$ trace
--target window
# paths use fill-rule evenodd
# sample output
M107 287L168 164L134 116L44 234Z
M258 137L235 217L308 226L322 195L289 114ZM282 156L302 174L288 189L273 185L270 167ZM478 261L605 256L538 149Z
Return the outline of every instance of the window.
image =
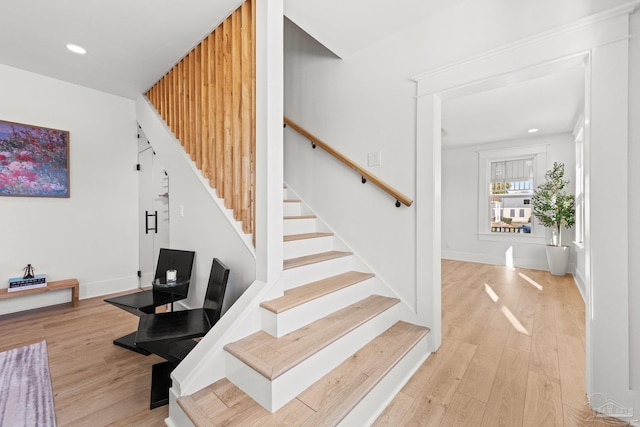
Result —
M480 240L519 240L524 238L533 243L544 243L544 228L535 224L531 202L536 183L543 179L546 162L546 146L524 146L479 151L479 160L478 235Z
M495 233L515 233L530 234L532 230L531 221L532 221L530 200L533 194L533 169L534 157L521 159L494 161L490 162L491 176L489 195L489 205L491 210L490 221L490 232ZM516 208L520 213L516 217Z

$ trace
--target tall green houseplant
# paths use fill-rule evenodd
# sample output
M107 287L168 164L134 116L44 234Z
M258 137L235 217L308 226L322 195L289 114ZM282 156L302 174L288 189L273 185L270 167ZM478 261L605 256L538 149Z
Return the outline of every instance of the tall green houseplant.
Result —
M575 223L575 196L567 190L569 181L564 179L564 163L554 162L552 169L546 172L545 177L547 181L540 185L534 190L533 201L533 211L534 215L543 226L555 229L558 237L555 246L562 246L561 237L561 231L562 227L569 228L573 227Z

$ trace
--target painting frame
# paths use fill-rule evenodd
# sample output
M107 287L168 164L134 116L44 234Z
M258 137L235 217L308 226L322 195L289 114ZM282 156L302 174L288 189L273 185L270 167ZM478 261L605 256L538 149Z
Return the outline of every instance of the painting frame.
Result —
M17 197L37 197L70 198L70 168L69 131L38 126L8 121L0 120L0 196Z

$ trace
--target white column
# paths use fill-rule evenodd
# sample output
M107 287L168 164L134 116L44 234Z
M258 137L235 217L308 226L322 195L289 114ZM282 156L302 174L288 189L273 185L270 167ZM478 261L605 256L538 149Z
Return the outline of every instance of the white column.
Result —
M256 174L256 279L270 284L277 280L282 272L283 250L283 123L283 95L284 91L283 72L283 0L256 0Z
M436 351L441 344L441 101L437 95L427 95L418 98L417 105L417 139L416 156L417 160L416 205L417 212L416 237L416 275L417 283L416 287L417 313L422 323L430 328L429 341L429 351Z
M585 181L587 185L585 193L585 239L590 277L590 304L587 308L587 320L590 324L587 333L587 366L592 367L587 383L587 394L602 393L604 397L629 408L629 320L628 299L629 295L628 222L628 55L628 39L593 48L591 58L590 110L587 114L585 153Z

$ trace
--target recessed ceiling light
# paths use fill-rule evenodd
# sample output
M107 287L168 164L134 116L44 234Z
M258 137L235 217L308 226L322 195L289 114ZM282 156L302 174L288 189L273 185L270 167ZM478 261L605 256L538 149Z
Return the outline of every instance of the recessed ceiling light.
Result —
M539 129L535 128L531 128L533 129L529 129L528 132L529 133L535 133L539 131Z
M70 51L78 54L83 55L87 53L86 49L85 49L80 46L73 44L66 44L66 48Z

